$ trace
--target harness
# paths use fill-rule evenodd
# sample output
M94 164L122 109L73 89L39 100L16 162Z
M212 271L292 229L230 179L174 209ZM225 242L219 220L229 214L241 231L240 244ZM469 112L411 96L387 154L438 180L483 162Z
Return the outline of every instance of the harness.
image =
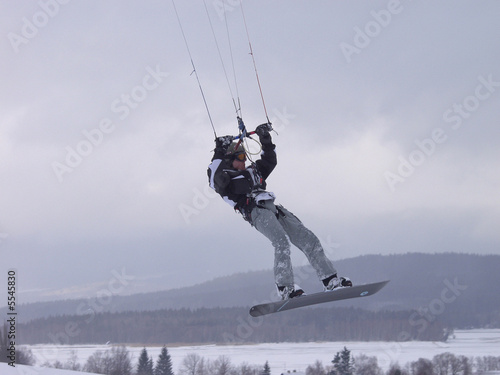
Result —
M243 218L252 225L253 225L251 213L255 207L258 207L271 210L274 214L279 215L280 211L278 207L274 205L275 197L274 193L264 190L265 183L260 173L253 162L251 167L247 169L252 179L253 186L252 191L248 193L245 200L235 206L235 210L242 214Z

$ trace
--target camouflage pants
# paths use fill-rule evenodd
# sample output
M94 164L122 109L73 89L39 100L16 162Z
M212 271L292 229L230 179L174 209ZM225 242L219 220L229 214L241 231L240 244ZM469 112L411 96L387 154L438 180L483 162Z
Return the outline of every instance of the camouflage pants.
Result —
M319 240L314 233L304 226L298 218L282 206L276 206L270 201L266 201L264 207L260 206L255 207L251 213L251 219L254 227L271 241L275 251L274 268L275 281L278 286L294 286L294 278L290 254L291 243L300 249L305 255L312 266L315 270L319 279L322 280L331 276L337 272L332 263L326 256Z

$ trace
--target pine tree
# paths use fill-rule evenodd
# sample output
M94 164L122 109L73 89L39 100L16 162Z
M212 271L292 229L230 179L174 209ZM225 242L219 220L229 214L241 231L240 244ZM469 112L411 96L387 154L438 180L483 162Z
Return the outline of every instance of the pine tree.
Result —
M354 363L351 358L350 351L345 347L341 352L337 352L332 362L334 366L332 370L328 375L354 375Z
M152 359L149 358L148 355L146 348L143 348L140 355L137 367L137 375L153 375L153 368Z
M271 375L271 371L268 361L266 361L263 369L262 375Z
M151 375L154 375L154 365L153 358L151 357L149 357L147 369L147 373Z
M166 347L163 347L159 356L156 366L154 370L154 375L173 375L172 364L171 358Z

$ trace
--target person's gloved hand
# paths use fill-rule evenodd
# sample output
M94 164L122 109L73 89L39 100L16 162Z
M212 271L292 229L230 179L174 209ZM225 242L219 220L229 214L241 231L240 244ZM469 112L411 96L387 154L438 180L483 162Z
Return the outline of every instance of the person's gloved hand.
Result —
M272 125L271 123L265 123L258 126L257 127L255 131L256 133L259 137L268 135L270 131L272 131L273 130Z
M272 124L270 123L265 123L260 125L256 128L255 132L259 137L261 143L264 144L268 144L272 143L271 136L269 132L273 130L272 128Z

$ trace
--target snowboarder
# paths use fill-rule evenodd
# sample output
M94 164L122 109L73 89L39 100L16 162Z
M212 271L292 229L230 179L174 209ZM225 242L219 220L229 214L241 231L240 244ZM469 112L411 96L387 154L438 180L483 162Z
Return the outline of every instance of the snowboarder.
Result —
M270 122L258 126L255 131L259 138L262 148L261 158L247 167L245 163L247 159L245 150L241 141L237 141L231 136L218 137L215 141L216 147L212 161L208 168L209 185L247 221L271 241L275 251L274 268L275 282L280 296L283 300L303 295L304 291L295 284L290 255L290 242L296 246L304 253L323 284L325 292L339 287L352 286L352 282L347 278L337 276L337 272L332 263L326 256L319 240L297 217L281 205L274 204L275 196L272 192L266 191L266 180L277 164L277 157L270 133L272 129Z

